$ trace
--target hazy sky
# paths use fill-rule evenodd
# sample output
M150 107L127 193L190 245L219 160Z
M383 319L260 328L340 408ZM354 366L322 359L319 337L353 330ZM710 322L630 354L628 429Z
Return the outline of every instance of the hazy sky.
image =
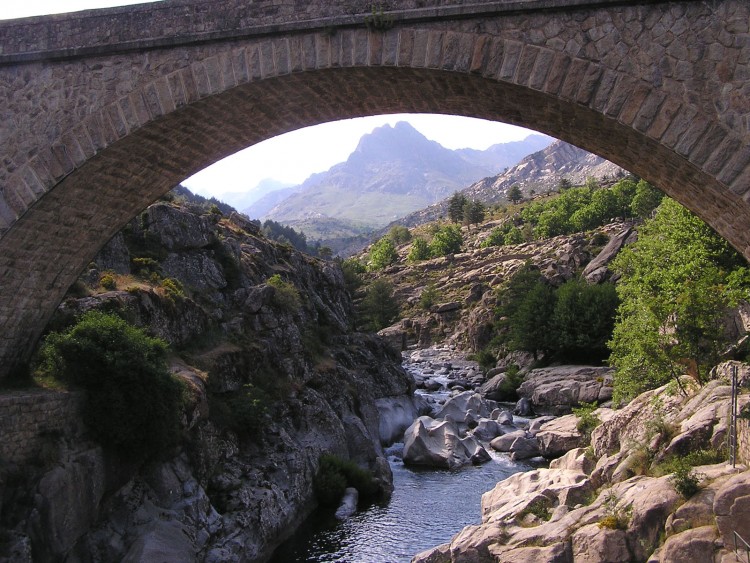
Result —
M422 115L371 116L369 117L328 123L291 132L252 146L215 164L183 182L193 191L207 196L253 189L262 179L270 178L289 183L300 183L313 173L323 171L346 159L356 147L361 136L386 123L393 124L400 120L408 121L426 137L450 149L467 148L484 149L496 143L524 139L531 131L505 124L452 116ZM142 0L0 0L0 19L6 19L99 8L146 3Z

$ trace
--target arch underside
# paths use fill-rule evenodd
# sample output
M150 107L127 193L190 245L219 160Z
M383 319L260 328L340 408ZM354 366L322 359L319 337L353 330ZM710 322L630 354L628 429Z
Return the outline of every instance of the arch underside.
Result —
M0 270L3 274L0 314L4 344L27 343L24 349L16 347L10 363L24 360L50 315L77 277L103 244L140 211L183 179L223 157L261 141L298 128L346 118L389 113L443 113L501 121L541 131L595 153L652 182L702 217L747 257L750 249L750 210L747 203L709 175L657 141L586 106L525 87L460 72L396 67L364 67L315 70L247 83L193 103L154 120L96 154L36 201L0 239Z

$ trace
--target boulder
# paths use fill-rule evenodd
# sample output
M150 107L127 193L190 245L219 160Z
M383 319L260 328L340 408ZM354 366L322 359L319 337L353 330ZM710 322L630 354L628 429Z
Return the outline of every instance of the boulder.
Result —
M555 419L541 426L540 430L536 435L542 455L547 458L553 458L558 457L574 449L586 446L586 439L577 429L578 417L574 415L567 415Z
M532 435L536 435L544 424L553 420L557 417L554 416L541 416L530 421L528 432Z
M725 545L733 545L735 531L748 542L750 538L750 471L746 471L726 480L716 493L713 503L713 510L721 537Z
M417 408L413 399L407 396L376 399L375 404L379 414L379 431L381 444L385 445L389 445L400 439L403 435L406 429L411 425L418 414Z
M517 437L510 446L511 460L515 461L527 459L539 456L540 454L539 444L535 438Z
M497 421L490 419L483 418L478 421L477 427L473 431L474 437L487 443L504 432Z
M478 394L472 391L465 391L450 398L437 413L435 419L451 419L457 421L462 421L466 418L466 413L471 410L479 417L489 418L494 406L486 401Z
M595 461L588 456L584 447L571 450L561 457L551 461L549 465L549 469L558 469L579 471L590 476L595 467Z
M489 455L473 437L461 438L456 423L450 420L438 421L422 415L406 431L404 439L403 460L405 464L452 469L471 463L478 463L489 459Z
M572 537L572 548L573 560L577 563L616 563L634 560L628 547L627 536L624 530L601 527L597 524L589 524L577 530Z
M709 525L687 530L676 535L669 537L663 546L660 552L660 563L683 563L687 561L713 561L716 548L715 543L717 536L716 528L712 525Z
M500 452L509 452L514 441L519 438L526 438L527 434L524 430L519 430L494 438L490 443L491 448Z
M183 524L176 520L164 521L154 520L145 532L140 533L122 560L123 563L150 563L156 561L163 563L188 563L197 561L195 548L190 540L188 531Z
M514 413L515 415L524 417L533 416L534 412L530 399L522 397L523 398L519 399L514 409Z
M584 366L554 366L545 368L536 369L529 372L518 390L519 396L530 399L536 410L553 414L565 414L570 412L572 407L576 406L583 402L602 402L612 399L612 376L614 372L613 368Z
M492 413L491 418L496 421L501 425L509 426L514 424L513 412L503 409L495 409Z
M507 377L505 372L502 373L499 373L493 376L487 381L481 385L478 389L479 394L488 399L499 401L508 400L508 392L502 389L502 387L505 382Z
M582 273L582 277L588 282L593 284L600 283L606 279L609 275L608 264L617 254L623 246L632 241L633 228L628 226L619 233L611 237L607 244L593 260L591 260Z
M105 491L106 481L104 456L100 447L78 453L72 458L55 467L43 476L39 483L34 499L34 515L32 519L31 535L33 543L41 549L36 556L52 560L60 558L85 534L96 521L99 515L101 501Z
M380 330L377 334L387 342L395 351L400 352L407 349L407 334L401 323L397 323L397 324Z
M335 513L335 518L338 520L345 520L352 516L356 512L359 496L357 489L353 487L347 487L344 495Z

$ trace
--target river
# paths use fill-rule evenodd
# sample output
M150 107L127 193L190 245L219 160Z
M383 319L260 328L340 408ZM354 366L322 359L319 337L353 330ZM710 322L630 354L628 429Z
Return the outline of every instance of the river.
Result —
M467 525L479 523L481 512L480 504L482 494L492 489L496 483L514 473L531 469L532 465L521 462L512 462L507 454L491 453L492 460L480 466L468 466L456 471L416 469L405 466L400 458L402 444L396 444L387 450L394 479L394 492L389 502L371 505L344 522L337 522L331 511L314 513L292 538L276 550L271 563L329 562L352 563L394 563L409 562L415 554L445 542Z
M288 541L281 545L274 554L271 563L333 562L344 563L406 563L419 552L447 542L464 527L481 521L481 496L511 474L532 469L533 465L526 462L512 462L508 454L495 452L487 447L492 460L479 466L467 466L454 471L406 467L401 459L403 444L396 443L386 451L393 474L394 492L389 501L362 508L346 521L336 521L332 510L314 512ZM414 352L403 365L417 380L429 378L441 384L441 389L429 393L421 389L417 393L435 405L442 404L450 395L447 385L452 378L463 377L476 364L447 357L444 351L432 349ZM528 420L515 418L519 424Z

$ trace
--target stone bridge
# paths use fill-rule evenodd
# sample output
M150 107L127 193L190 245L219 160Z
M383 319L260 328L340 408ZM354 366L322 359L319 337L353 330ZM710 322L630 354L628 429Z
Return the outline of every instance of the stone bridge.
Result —
M697 213L746 256L750 257L750 6L747 0L407 0L385 3L355 0L169 0L155 4L0 22L0 378L24 363L56 305L99 248L145 206L198 170L242 148L291 130L341 118L396 112L433 112L477 117L530 127L594 152L643 177Z

